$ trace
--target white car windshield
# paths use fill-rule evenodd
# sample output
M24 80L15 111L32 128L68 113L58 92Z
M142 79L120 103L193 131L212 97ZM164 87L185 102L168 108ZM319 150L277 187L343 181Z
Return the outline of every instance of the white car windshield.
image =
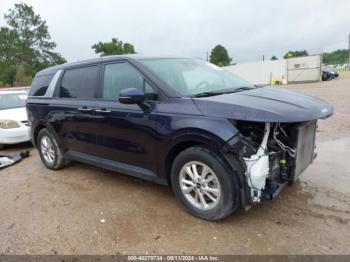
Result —
M142 63L157 75L171 87L177 91L182 95L187 96L194 96L207 93L233 92L241 90L244 88L254 88L254 86L248 82L225 70L210 63L198 59L182 58L165 58L163 59L145 59L140 61Z
M21 98L21 94L22 96L24 95L19 93L17 94L0 94L0 110L23 107L25 106L25 102L24 99Z

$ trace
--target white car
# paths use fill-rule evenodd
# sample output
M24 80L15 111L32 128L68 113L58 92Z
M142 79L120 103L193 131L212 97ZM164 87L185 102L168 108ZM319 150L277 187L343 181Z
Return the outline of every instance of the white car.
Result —
M27 114L25 106L25 100L27 96L26 91L0 91L0 150L5 146L3 145L11 144L15 144L23 142L30 141L30 128L28 124Z

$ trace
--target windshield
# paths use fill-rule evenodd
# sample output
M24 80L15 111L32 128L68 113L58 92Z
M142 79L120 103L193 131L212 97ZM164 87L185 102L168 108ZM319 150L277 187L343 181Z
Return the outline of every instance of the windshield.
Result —
M198 59L146 59L140 61L142 63L157 75L171 87L184 96L194 96L203 93L207 93L234 92L236 89L246 87L251 88L255 87L248 82L223 69L212 64Z
M7 109L24 107L25 105L25 100L20 97L24 95L19 93L17 94L0 94L0 110Z

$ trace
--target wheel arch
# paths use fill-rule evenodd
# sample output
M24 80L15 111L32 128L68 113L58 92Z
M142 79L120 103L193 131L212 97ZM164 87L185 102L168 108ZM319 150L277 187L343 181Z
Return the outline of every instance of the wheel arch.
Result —
M36 124L33 131L32 132L32 142L35 147L37 147L37 141L38 135L40 131L41 130L45 128L54 136L58 144L59 145L60 145L60 141L56 133L51 125L45 124L47 123L40 122Z
M198 146L212 149L216 153L221 154L221 149L226 142L214 134L207 132L203 132L203 130L199 133L195 130L187 130L181 134L177 134L170 139L171 142L166 146L166 150L161 150L160 158L159 160L161 173L170 186L170 175L173 162L179 153L187 149L194 146Z

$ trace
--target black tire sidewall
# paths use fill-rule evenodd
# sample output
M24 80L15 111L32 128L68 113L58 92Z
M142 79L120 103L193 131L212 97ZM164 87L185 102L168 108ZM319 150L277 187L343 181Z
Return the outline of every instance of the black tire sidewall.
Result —
M174 160L171 171L171 184L177 198L186 210L193 215L204 219L213 221L225 218L237 209L239 201L239 190L237 181L235 178L235 174L229 170L218 154L213 153L207 149L199 147L192 147L180 153ZM192 161L196 161L201 162L209 166L215 173L219 181L221 189L221 196L218 204L213 208L209 210L201 210L190 204L183 194L179 184L180 172L185 164Z

